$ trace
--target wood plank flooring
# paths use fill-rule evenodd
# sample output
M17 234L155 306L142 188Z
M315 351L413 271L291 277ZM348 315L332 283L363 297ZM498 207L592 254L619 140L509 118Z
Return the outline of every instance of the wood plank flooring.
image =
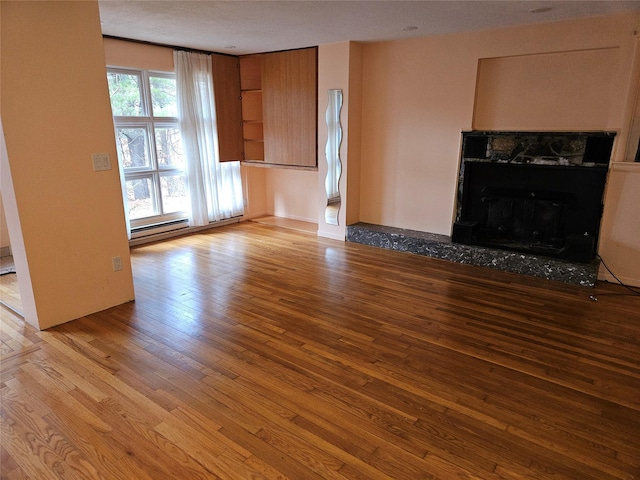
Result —
M0 301L2 304L22 316L22 304L19 293L16 273L8 273L0 276ZM12 256L0 257L0 269L11 269L15 272L15 266Z
M318 238L312 234L246 222L132 250L136 301L38 333L5 308L1 312L0 478L5 479L462 479L640 479L640 297L625 296L623 287L601 283L593 290L407 254Z

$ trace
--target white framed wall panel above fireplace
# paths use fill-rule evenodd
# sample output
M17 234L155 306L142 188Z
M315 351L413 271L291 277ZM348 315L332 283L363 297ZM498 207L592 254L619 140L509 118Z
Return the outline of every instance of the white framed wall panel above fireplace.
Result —
M596 49L479 59L473 129L478 130L570 131L608 130L610 126L613 81L618 64L619 48Z

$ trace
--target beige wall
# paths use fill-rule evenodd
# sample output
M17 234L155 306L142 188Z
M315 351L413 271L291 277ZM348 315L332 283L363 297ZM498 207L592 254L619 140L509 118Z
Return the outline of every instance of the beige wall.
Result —
M613 130L618 132L612 160L621 162L625 157L631 123L627 104L630 91L637 92L634 79L635 32L640 24L640 15L627 14L515 28L369 44L364 45L360 221L449 235L452 227L460 147L460 132L474 127L474 111L479 62L484 59L537 56L545 62L553 55L567 56L572 68L584 68L582 51L599 51L606 62L605 75L598 70L596 84L603 86L604 105L598 96L592 104L581 102L580 117L563 118L561 123L551 123L553 128L576 130L583 128ZM485 116L477 123L485 127L509 129L543 125L550 109L516 111L516 117ZM608 246L610 241L605 231L600 246L605 246L614 269L625 270L635 282L640 282L640 239L636 240L632 255L617 256ZM585 86L579 76L569 76L560 88L572 91L573 98L593 98L592 84ZM631 223L637 221L630 208L621 208L606 204L605 217L610 214L609 208L617 208L616 222ZM544 88L526 100L533 105L548 104ZM557 97L557 89L550 93ZM568 107L563 102L558 108Z
M362 127L361 103L362 79L362 45L353 41L319 46L318 71L318 180L317 198L318 235L344 240L346 233L346 225L359 221L360 169L360 142ZM328 134L326 122L326 113L329 89L341 89L343 94L343 104L340 117L342 129L342 140L340 151L342 170L339 186L342 200L338 216L338 225L328 225L325 220L326 197L325 182L327 167L325 148Z
M348 162L347 183L346 225L350 225L360 220L360 204L362 135L363 129L362 104L363 60L363 47L362 43L350 42L349 81L349 93L348 104L349 114L348 121L349 135L347 145L347 158Z
M1 114L8 156L3 156L2 195L17 268L23 307L27 321L42 329L131 300L134 294L106 75L104 54L97 2L25 2L1 2ZM92 153L109 153L113 167L110 171L93 172ZM114 273L111 261L114 256L121 256L124 269Z
M635 41L635 55L630 84L631 86L625 105L624 124L629 126L628 135L628 139L626 147L626 153L623 160L629 162L634 162L637 152L640 147L639 143L640 135L640 34Z
M619 120L619 116L609 110L616 93L613 89L614 77L610 74L618 69L620 51L617 47L565 52L557 52L479 59L473 127L478 130L507 130L544 131L571 130L576 131L607 130L611 121Z
M269 214L267 210L266 173L266 168L241 166L242 177L243 181L243 193L245 200L245 215L247 219L255 218Z
M317 223L317 171L302 170L282 168L267 168L253 167L264 171L265 193L265 206L267 214L287 218ZM257 188L251 184L249 188Z
M349 140L349 101L350 95L349 82L350 49L348 41L334 44L320 46L318 52L318 135L317 139L318 151L318 169L316 193L316 220L318 224L318 235L333 238L345 240L346 232L345 220L346 216L346 180L348 173L348 160L347 155ZM340 115L340 121L342 128L342 141L340 147L340 157L342 165L342 172L339 184L339 189L342 199L338 213L338 225L327 224L325 220L325 213L327 202L325 183L327 172L327 163L325 150L328 136L326 117L328 101L328 93L330 89L342 89L343 103Z
M173 53L173 49L167 47L163 47L115 39L105 38L103 41L105 58L107 66L115 66L166 72L174 72Z
M640 163L620 163L613 164L609 174L605 201L606 207L601 230L601 240L599 246L599 252L607 266L611 269L614 275L624 283L640 287L640 216L638 210L640 206ZM600 269L600 277L612 281L616 281L603 265Z

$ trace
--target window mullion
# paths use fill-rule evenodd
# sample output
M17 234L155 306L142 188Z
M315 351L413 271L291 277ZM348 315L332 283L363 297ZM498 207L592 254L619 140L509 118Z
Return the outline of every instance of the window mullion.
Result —
M141 70L142 86L142 96L144 116L149 117L149 119L152 115L151 106L151 97L149 80L149 76L147 70Z
M163 208L161 198L161 185L159 167L157 156L157 152L155 128L152 103L149 73L143 69L143 88L145 108L149 133L149 147L151 166L153 173L152 177L153 189L153 200L156 212L163 216Z
M164 213L163 203L161 197L162 190L161 185L160 173L156 170L153 176L154 177L154 181L155 193L154 200L156 204L156 211L161 215L165 214Z
M149 147L150 151L152 168L157 172L158 168L155 133L155 127L152 108L152 103L149 73L145 70L142 71L143 79L143 88L145 111L149 127L150 143Z
M150 147L152 160L152 164L155 171L159 171L159 165L157 151L157 143L156 136L155 123L152 117L150 117L149 122L150 138L151 136L150 143Z

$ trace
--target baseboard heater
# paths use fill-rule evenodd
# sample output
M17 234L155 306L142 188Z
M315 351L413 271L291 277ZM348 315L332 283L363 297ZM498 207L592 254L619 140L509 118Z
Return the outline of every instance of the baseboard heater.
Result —
M131 233L132 231L131 239L138 238L147 236L190 227L187 219L181 219L173 221L157 224L149 225L141 227L132 228Z

